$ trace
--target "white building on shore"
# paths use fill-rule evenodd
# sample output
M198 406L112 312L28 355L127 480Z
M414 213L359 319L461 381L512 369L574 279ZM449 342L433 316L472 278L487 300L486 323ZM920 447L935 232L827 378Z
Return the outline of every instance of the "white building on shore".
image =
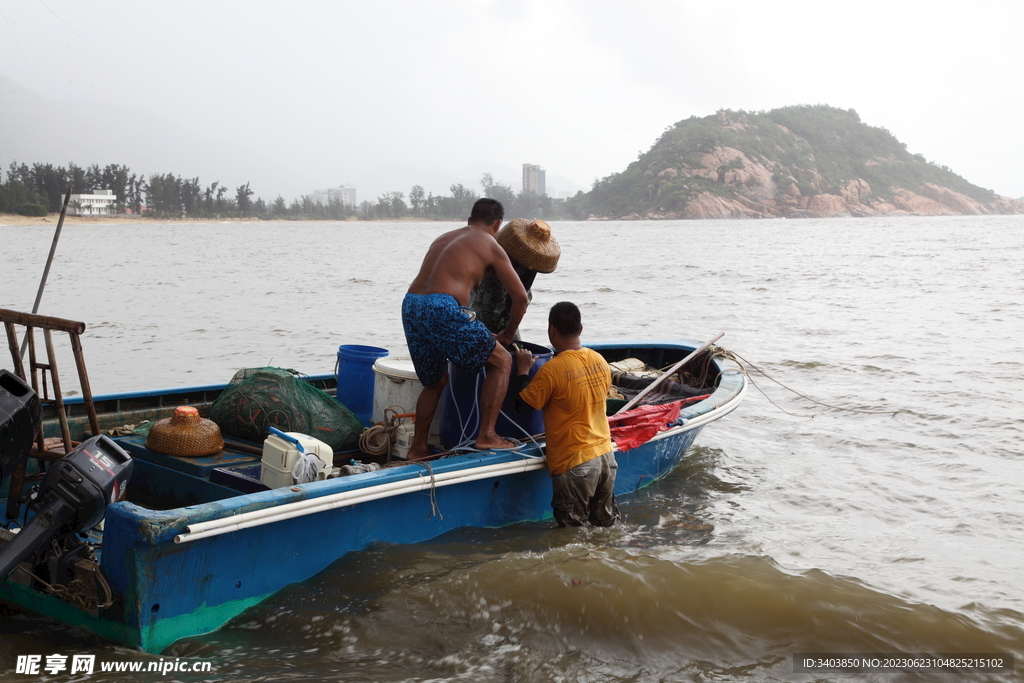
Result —
M68 206L68 214L73 215L104 215L113 213L113 206L118 201L112 190L105 189L94 190L93 194L71 194Z
M323 205L327 205L333 201L341 202L342 204L354 207L356 206L356 187L349 185L343 185L335 188L329 188L325 190L315 190L310 196L312 201Z

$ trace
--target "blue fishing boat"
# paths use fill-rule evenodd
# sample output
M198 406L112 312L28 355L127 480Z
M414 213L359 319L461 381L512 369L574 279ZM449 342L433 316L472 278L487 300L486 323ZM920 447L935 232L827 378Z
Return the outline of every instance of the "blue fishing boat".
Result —
M168 417L179 406L193 406L206 415L227 384L94 396L89 394L44 406L43 436L84 442L71 453L87 450L92 462L104 461L112 482L101 525L89 519L77 534L85 548L54 558L41 549L22 552L6 580L0 582L0 600L91 631L109 640L157 654L179 639L210 632L289 585L309 579L346 554L376 543L417 543L465 526L496 527L551 518L551 486L545 463L542 435L515 452L452 452L426 462L396 462L372 471L268 489L259 485L260 444L231 441L213 455L183 458L149 450L142 435L104 437L91 436L127 423ZM615 495L624 497L664 476L680 461L703 428L737 408L746 391L746 378L733 361L688 341L627 341L589 344L610 362L635 359L652 368L668 368L692 357L687 369L699 364L704 396L680 405L678 413L648 440L615 454L619 465ZM0 562L16 542L24 546L33 530L33 515L55 514L42 490L58 478L52 461L34 501L24 499L30 484L18 478L13 495L8 489L12 476L5 476L1 493L9 504L0 537ZM303 379L334 396L337 375L323 374ZM7 395L28 395L12 378L26 373L7 373ZM74 337L85 329L83 324L59 320ZM46 327L39 317L20 314L17 320ZM336 463L358 458L358 452L336 454ZM76 481L74 471L65 467L64 482ZM37 463L28 457L28 480ZM50 539L47 548L65 547Z

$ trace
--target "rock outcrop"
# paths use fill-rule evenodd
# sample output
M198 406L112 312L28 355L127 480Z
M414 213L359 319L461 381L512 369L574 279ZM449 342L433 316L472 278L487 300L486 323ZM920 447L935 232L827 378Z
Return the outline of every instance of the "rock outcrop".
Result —
M727 199L707 193L701 193L687 204L681 215L682 218L696 219L717 218L742 218L753 217L750 209L737 201Z
M955 190L932 183L925 183L912 190L898 185L887 188L892 201L886 201L875 195L870 184L862 178L854 178L838 189L838 194L822 191L827 185L817 172L808 173L808 186L816 193L806 197L795 182L787 182L780 188L773 178L773 173L764 163L750 159L740 150L727 147L715 147L712 151L700 156L701 166L691 167L684 164L679 168L669 167L653 175L659 182L653 185L652 196L656 197L680 178L700 177L716 181L726 187L735 189L735 197L725 197L704 191L692 195L682 211L651 210L642 215L635 213L622 219L678 217L698 219L717 218L804 217L829 217L889 215L975 215L1024 213L1024 201L998 196L990 202L983 203Z

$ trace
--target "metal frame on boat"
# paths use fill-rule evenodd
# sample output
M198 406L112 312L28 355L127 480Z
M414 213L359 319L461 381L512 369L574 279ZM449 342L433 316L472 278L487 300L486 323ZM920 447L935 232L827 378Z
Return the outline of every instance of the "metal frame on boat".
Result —
M464 526L493 527L550 518L551 487L541 443L516 452L476 452L305 484L244 494L180 468L168 458L146 450L143 438L128 436L116 441L134 456L135 470L128 488L143 500L164 502L150 506L124 501L108 506L102 532L94 532L99 563L78 562L79 576L110 597L99 605L72 604L40 584L36 578L17 571L0 584L0 599L71 624L85 627L103 637L157 654L179 639L212 631L286 586L314 576L347 553L375 543L416 543ZM710 397L681 409L681 422L634 449L618 452L617 496L625 495L646 486L669 472L681 459L703 427L735 410L745 395L746 381L738 366L723 357L707 357L716 378ZM93 398L103 430L145 415L151 419L168 415L178 404L209 406L224 384L154 392L138 392ZM587 344L612 361L636 356L656 367L667 367L699 346L682 340ZM84 414L67 420L76 433L84 433L88 424ZM253 461L252 457L229 447L224 454ZM332 376L317 376L310 381L329 387ZM68 400L65 407L75 414L78 401Z

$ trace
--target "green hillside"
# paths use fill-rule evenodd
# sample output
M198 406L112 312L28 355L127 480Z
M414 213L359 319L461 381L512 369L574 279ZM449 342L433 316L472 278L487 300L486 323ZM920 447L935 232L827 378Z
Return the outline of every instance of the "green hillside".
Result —
M777 216L809 213L836 213L839 200L850 215L915 211L933 200L950 210L932 209L933 213L972 213L1007 212L987 206L997 198L993 192L972 184L949 169L927 161L921 154L912 154L889 130L864 124L856 112L823 105L786 107L767 112L721 111L703 118L693 117L676 123L627 169L596 182L591 192L572 199L574 213L605 217L701 217L705 207L725 207L752 216ZM932 198L915 197L922 193Z

